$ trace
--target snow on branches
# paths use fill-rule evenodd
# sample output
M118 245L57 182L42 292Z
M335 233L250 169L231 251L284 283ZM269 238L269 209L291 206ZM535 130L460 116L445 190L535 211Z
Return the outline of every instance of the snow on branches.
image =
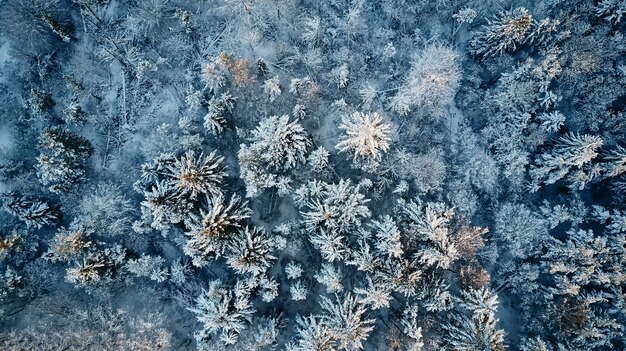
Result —
M168 179L171 185L180 190L181 194L189 194L191 198L195 198L199 194L208 194L214 196L218 195L222 192L219 187L224 177L227 175L222 164L224 157L216 157L216 150L205 156L202 152L197 158L193 151L188 151L186 154L167 165L164 174Z
M296 121L289 122L289 115L272 116L263 120L252 132L249 145L242 144L238 154L241 176L246 185L247 197L253 197L257 195L265 188L280 185L280 172L291 170L306 162L306 154L311 142L304 128Z
M56 193L63 193L73 188L79 181L83 179L85 174L84 165L85 161L93 152L93 148L89 141L83 137L67 130L59 128L52 128L44 131L39 138L39 147L41 151L37 159L38 163L37 168L39 178L42 184L47 186L50 191Z
M536 158L535 164L529 171L532 181L531 189L535 191L539 189L541 183L552 184L568 175L567 179L573 188L582 189L589 182L598 176L601 171L600 166L591 163L599 154L599 148L603 145L603 141L600 137L591 135L568 133L555 141L551 148L545 151Z
M252 316L255 312L249 300L250 296L246 293L238 290L234 290L220 281L220 280L210 282L208 290L203 292L196 300L195 306L188 309L195 314L197 318L203 325L203 329L194 336L199 342L204 339L209 338L213 335L217 335L224 344L229 345L236 343L239 335L249 326Z
M5 210L25 223L30 228L40 228L53 225L58 219L58 211L53 208L48 202L13 193L9 193L7 194L0 194L0 200Z
M308 231L314 232L320 229L331 231L345 232L352 227L360 225L362 219L370 217L371 213L367 206L368 200L360 191L360 185L353 186L349 180L342 179L336 184L331 184L319 181L314 181L305 185L298 190L296 196L296 203L301 209L301 214L303 218L303 224Z
M155 229L165 229L168 225L189 221L193 215L191 211L198 206L201 199L198 195L205 195L208 199L221 196L220 185L227 174L223 165L223 157L218 157L214 151L208 155L201 153L197 157L193 151L189 151L178 159L173 154L162 154L150 162L142 165L142 178L134 184L135 189L144 194L145 199L142 203L142 221L135 224L135 229L141 231L143 226L148 225Z
M235 232L242 228L244 220L250 217L251 211L247 206L247 202L242 202L241 198L234 194L226 204L224 197L220 195L213 199L206 210L201 209L199 217L194 219L190 226L190 231L186 233L189 238L185 244L184 249L185 253L192 258L192 261L195 266L202 266L209 262L210 259L223 256L226 248L226 244L233 238Z
M459 86L461 75L460 65L461 57L460 53L449 47L437 44L433 44L423 49L412 61L410 69L404 83L390 100L390 108L395 112L403 116L408 114L413 108L420 108L419 113L438 121L443 115L446 109L453 101Z
M306 317L298 317L296 321L297 325L296 334L293 342L286 349L291 351L334 350L362 350L370 332L374 329L372 319L367 319L367 310L364 305L359 302L357 297L351 294L341 297L336 295L334 301L324 296L321 297L320 305L323 312L319 315L313 315Z
M560 21L546 18L538 22L533 19L529 10L524 7L519 7L514 9L508 10L500 13L492 19L487 20L488 24L484 26L482 31L475 34L469 45L469 50L473 55L481 57L490 57L499 56L507 52L515 51L523 43L544 45L555 31Z
M465 313L459 314L452 323L444 324L443 327L447 334L446 340L452 350L482 350L505 351L504 336L504 332L496 327L498 321L495 317L495 313L497 309L498 301L497 294L487 289L478 290L462 291L463 298L461 300L460 305L464 308Z
M262 121L257 128L252 131L252 135L250 139L252 143L252 147L257 148L263 151L261 155L263 161L267 162L272 169L279 170L287 170L305 162L306 160L305 156L308 148L311 144L309 137L303 127L296 121L289 122L289 115L272 116Z
M353 114L343 119L339 129L345 130L345 134L341 136L340 140L336 147L341 152L352 152L354 160L371 158L378 159L381 154L389 151L390 134L391 130L389 124L384 122L377 112L370 114L355 112Z
M239 274L244 274L249 273L256 276L265 272L269 269L276 257L272 255L273 248L273 244L269 237L266 233L264 229L255 227L247 227L238 233L229 244L229 252L227 256L227 264Z
M454 213L452 209L445 209L442 204L428 204L425 206L410 201L404 209L405 214L411 222L411 227L415 232L418 240L425 242L415 255L419 261L427 266L433 266L440 268L446 269L461 256L453 239L450 227L450 222Z
M488 20L488 25L484 27L482 32L476 33L470 44L470 50L474 55L486 57L500 55L509 50L515 50L517 46L525 39L531 29L532 23L532 17L527 9L523 7L519 7L508 11L502 12L493 20Z

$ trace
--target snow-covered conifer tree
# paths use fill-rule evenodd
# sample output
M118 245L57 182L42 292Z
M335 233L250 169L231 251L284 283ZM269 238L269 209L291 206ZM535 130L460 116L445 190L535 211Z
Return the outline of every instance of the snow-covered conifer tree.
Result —
M476 33L470 43L470 50L474 55L487 57L501 55L508 51L514 51L527 37L533 24L532 17L527 9L523 7L519 7L508 11L502 12L492 20L488 20L488 25L483 27L483 31Z
M269 95L270 99L272 103L277 97L281 95L281 91L280 82L278 77L274 77L274 78L267 79L264 83L264 92Z
M538 189L541 183L552 184L569 174L568 179L569 183L574 187L581 190L587 183L599 175L600 171L599 166L591 164L591 161L597 157L599 153L599 148L603 145L603 140L598 136L569 133L555 140L551 149L544 151L535 161L536 165L529 170L533 183L534 190Z
M306 299L307 298L308 288L303 284L301 280L297 280L290 288L290 292L292 300L297 301L301 301Z
M449 47L437 44L431 44L416 55L412 61L406 80L395 95L390 98L390 108L395 112L401 115L405 115L415 108L421 109L419 113L436 120L440 119L446 108L452 103L458 89L461 76L460 65L461 55L455 50Z
M374 319L367 319L367 310L365 306L359 302L358 298L352 294L348 294L343 297L336 296L334 301L324 296L321 297L320 304L322 308L322 321L338 336L337 345L340 349L351 350L359 350L363 349L363 342L367 340L370 332L374 329L373 325Z
M96 229L103 235L108 235L113 236L125 233L129 231L132 224L131 220L135 210L134 206L131 200L124 194L123 189L111 183L103 183L97 185L93 191L86 194L79 202L78 209L82 216L82 222L87 226Z
M381 221L372 220L372 227L375 231L376 239L375 246L378 251L388 256L398 258L402 256L403 252L402 244L400 240L401 238L400 232L392 217L386 214Z
M311 143L307 134L303 127L296 121L289 122L289 115L272 116L262 121L257 128L252 131L252 135L250 139L254 147L263 151L262 156L263 161L267 162L271 168L281 170L287 170L305 162L305 157L307 150Z
M336 147L341 152L348 152L353 153L353 159L378 159L381 155L389 150L390 134L391 130L389 124L384 122L378 113L367 114L359 112L356 112L344 118L339 128L345 130L345 135L342 135Z
M340 270L332 265L325 262L319 272L315 276L316 280L321 284L325 285L327 293L333 293L342 292L344 289L342 282L342 275Z
M272 255L273 247L272 242L264 229L255 227L247 227L242 230L232 239L228 245L229 251L227 255L227 263L239 274L249 273L253 275L258 275L264 273L269 268L276 257Z
M37 159L38 163L38 175L41 182L48 187L50 191L57 193L61 193L71 189L83 178L85 173L84 166L85 160L93 153L93 148L88 140L81 136L67 130L59 128L51 128L43 132L39 139L39 145L41 152Z
M297 279L301 277L303 272L303 268L302 267L299 263L295 262L291 262L286 265L284 269L288 279Z
M343 179L336 184L331 184L322 182L310 183L302 187L298 195L303 205L301 211L303 218L303 222L307 230L313 232L320 228L330 231L339 231L344 232L354 226L359 226L362 219L370 217L371 213L366 204L370 201L359 191L361 187L351 185L350 181Z
M238 155L242 178L246 184L248 197L253 197L264 188L275 186L278 178L277 172L293 169L306 161L306 154L311 142L305 130L297 121L289 122L289 115L271 116L261 121L259 125L252 132L249 145L242 144Z
M605 174L612 177L621 175L626 172L626 149L618 144L616 147L605 154L604 157L605 162L603 166Z
M411 340L410 346L406 351L421 351L424 345L422 335L422 328L418 325L419 314L418 305L409 305L404 311L400 322L403 327L403 331Z
M498 302L497 295L490 290L484 289L482 290L471 290L468 292L463 291L463 298L460 305L467 311L458 315L452 323L444 324L443 327L447 334L446 339L452 350L482 350L505 351L504 336L504 332L496 327L498 321L495 315Z
M126 250L120 245L108 245L99 242L97 245L89 245L88 250L81 255L72 259L73 263L71 267L67 268L65 277L66 281L73 283L77 286L86 287L96 284L103 281L109 281L115 272L119 270L121 264L126 256Z
M626 12L626 3L622 0L602 0L595 6L595 14L599 17L603 17L608 20L618 25L625 16Z
M57 230L50 246L49 257L50 259L67 261L71 259L80 257L84 252L85 250L94 245L90 237L93 233L92 231L76 223L71 223L73 224L68 230L62 227Z
M370 306L371 309L376 310L383 308L389 308L391 299L391 287L373 280L370 276L367 276L367 284L362 288L357 288L354 290L357 295L359 295L359 301L364 304Z
M320 252L323 258L329 262L338 261L342 261L347 257L348 249L345 236L336 230L327 230L320 228L308 237L310 241Z
M545 222L535 214L522 204L516 204L506 203L496 212L495 221L494 232L509 250L509 254L514 257L523 259L527 257L531 254L541 250L541 243L546 241L549 234Z
M228 93L224 93L219 96L214 96L209 100L207 108L208 111L204 118L204 127L214 135L219 135L226 127L227 122L226 118L230 113L234 107L235 102L235 98Z
M223 256L227 244L236 234L234 233L243 227L243 221L249 217L251 212L247 206L247 202L242 202L241 198L235 195L232 196L228 203L225 202L224 197L220 195L212 199L207 210L200 210L200 218L196 218L191 225L191 230L186 234L190 237L185 244L184 249L185 253L192 258L192 261L195 266L202 266L208 263L211 258Z
M195 314L197 318L203 325L203 329L196 334L196 339L200 340L211 337L213 335L218 336L223 343L229 345L237 342L238 335L242 332L249 326L252 316L256 311L252 308L248 294L238 295L228 286L218 280L210 282L209 289L205 291L196 299L195 306L188 309Z
M136 259L131 259L127 261L124 268L129 272L138 277L145 277L157 282L161 283L167 280L169 273L167 267L164 267L165 259L160 256L144 255Z
M446 209L443 204L428 204L424 206L411 202L404 208L404 212L412 223L411 226L416 232L418 240L423 240L425 243L418 250L416 257L423 263L429 266L446 269L455 261L459 258L459 253L453 238L449 227L449 223L454 213L452 209Z
M326 150L322 145L309 154L307 161L307 163L311 170L317 173L323 173L328 171L330 167L329 162L329 158L330 154L328 150Z
M308 316L306 317L296 316L296 330L294 340L295 341L287 345L287 351L332 351L336 350L335 344L338 337L334 331L331 328L321 321L319 316Z
M39 200L19 195L15 193L9 193L7 194L2 194L0 197L4 209L12 215L15 216L29 227L40 228L53 225L58 220L58 212L46 201Z
M164 179L155 183L143 193L145 200L141 202L142 208L142 219L147 222L153 228L158 230L163 229L172 224L180 223L187 219L193 207L193 203L185 201L179 197L179 190Z
M168 177L170 183L178 189L184 194L189 194L193 199L199 194L208 194L216 196L221 193L219 186L224 178L227 174L223 165L223 157L217 157L215 151L206 156L202 153L196 157L193 151L188 151L184 156L167 166L165 176Z

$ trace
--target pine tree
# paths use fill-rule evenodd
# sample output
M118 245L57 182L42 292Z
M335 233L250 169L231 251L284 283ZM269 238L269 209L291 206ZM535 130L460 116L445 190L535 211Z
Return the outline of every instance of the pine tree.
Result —
M83 223L87 226L96 229L103 235L113 236L127 233L132 225L131 219L135 212L135 207L131 200L124 193L122 188L111 183L102 183L97 185L93 191L86 194L80 201L78 205L78 209L81 215Z
M523 7L519 7L508 11L502 12L492 20L487 20L489 25L483 26L483 31L476 33L470 43L470 52L477 56L489 57L501 55L506 52L515 50L528 36L533 24L532 17L527 9Z
M315 275L315 279L321 284L326 285L326 292L333 293L342 292L344 288L342 282L342 275L340 270L332 265L333 264L323 263L321 268L319 272Z
M303 272L302 266L298 263L294 262L289 262L285 267L285 275L286 273L288 279L297 279L301 277Z
M167 166L165 176L169 178L169 182L184 194L189 194L193 199L199 194L208 194L214 196L218 196L221 192L220 185L223 179L227 175L222 164L224 158L215 156L216 150L207 156L202 153L196 158L193 151L188 151L184 156Z
M310 241L321 254L323 259L327 260L329 262L342 261L347 258L348 250L346 243L347 239L339 231L333 230L325 230L321 228L309 236Z
M539 337L534 337L536 338L522 338L522 340L520 344L520 351L553 351L552 347L551 347Z
M429 312L437 312L448 311L454 307L454 298L449 290L449 286L443 278L439 276L434 272L433 272L424 278L420 285L416 294L417 299L421 301L421 305Z
M601 138L597 136L569 133L564 136L558 138L553 145L551 149L544 152L535 160L536 165L528 171L533 181L534 190L538 190L540 183L552 184L570 174L568 178L571 185L576 188L581 189L590 181L596 177L600 172L599 168L590 164L592 160L598 156L598 149L602 146L603 142Z
M226 127L227 122L226 117L230 115L235 104L235 98L227 92L222 94L219 96L214 96L209 100L207 109L208 111L204 118L204 127L214 135L219 135Z
M506 203L496 212L495 221L494 232L497 236L504 244L511 256L523 259L536 252L542 249L541 245L549 235L545 222L523 204L516 204Z
M129 259L125 264L125 269L132 274L138 277L145 277L157 282L161 283L166 281L169 275L167 267L164 267L165 259L160 256L152 256L143 254L138 259Z
M111 246L101 243L97 243L97 245L90 245L87 251L83 254L73 259L73 267L67 268L65 277L66 281L73 283L80 287L86 287L97 284L103 281L109 281L113 276L115 272L119 270L121 264L126 256L126 252L120 244Z
M382 120L382 119L375 111L372 115L359 112L356 112L348 117L344 117L339 128L345 130L345 135L342 135L336 147L341 152L353 152L353 160L370 158L375 159L379 158L381 154L389 151L390 133L390 126Z
M333 330L320 320L320 317L316 316L310 316L306 317L296 316L296 323L295 342L287 346L287 351L336 351L336 346L335 345L337 338L336 334Z
M424 276L424 272L417 259L410 261L406 259L394 260L388 259L383 261L380 268L376 270L374 279L378 280L381 284L390 286L395 291L399 292L407 297L411 297L417 295L418 287L423 284Z
M56 232L51 244L49 252L49 258L55 260L69 261L83 255L85 251L94 245L91 237L94 233L90 229L78 224L77 222L73 222L70 228L66 229L62 227Z
M454 213L452 209L445 209L443 204L428 204L425 206L410 202L403 210L411 222L411 226L416 232L418 240L422 240L424 243L418 250L416 257L423 263L429 266L446 269L455 261L459 258L459 253L450 231L449 225Z
M280 81L278 77L276 77L265 80L263 88L264 88L264 92L269 95L270 98L270 102L273 102L277 97L281 95Z
M254 197L264 189L280 185L279 177L285 175L281 172L290 170L306 162L306 154L311 142L305 130L297 121L289 122L289 115L282 116L271 116L261 121L259 125L252 132L249 145L241 144L238 155L240 170L240 176L246 184L247 197Z
M262 121L257 128L252 131L252 135L250 139L253 147L262 151L261 157L263 161L267 163L272 170L287 170L305 162L305 157L307 150L311 143L305 130L297 121L289 122L289 115L273 116L267 118Z
M348 294L344 297L335 296L335 302L322 295L320 302L322 310L322 322L329 327L338 338L338 348L348 350L359 350L363 349L363 342L367 340L370 332L374 329L373 324L374 320L370 319L366 319L367 310L363 304L359 303L358 299L353 294Z
M51 206L48 202L24 196L21 196L15 193L9 193L0 195L0 200L5 210L25 223L30 228L40 228L53 225L58 219L58 211L51 207Z
M626 172L626 149L619 145L616 145L615 149L611 150L604 155L604 159L605 163L603 164L604 172L607 176L613 177L621 175Z
M44 131L39 138L39 147L41 151L37 159L38 163L37 167L39 179L44 185L48 186L49 190L55 193L61 193L72 189L83 178L85 173L84 166L85 161L92 154L93 149L89 141L81 136L64 129L58 128L52 128Z
M626 13L626 2L623 0L602 0L595 6L595 12L596 16L605 18L615 24L619 24Z
M193 208L193 203L186 201L180 197L179 190L164 179L155 183L143 193L146 200L141 202L143 219L153 228L158 230L167 228L168 225L172 224L181 223L188 218Z
M302 204L300 212L306 229L313 232L321 228L329 233L333 231L345 232L349 229L355 226L359 226L362 219L370 217L371 213L366 205L370 200L360 193L360 187L351 185L349 180L342 179L336 184L332 184L321 182L312 182L302 187L297 195L296 202Z
M375 232L376 239L375 246L378 252L379 252L390 257L398 258L403 255L403 251L400 232L394 220L388 215L384 215L381 221L372 220L371 225Z
M564 115L558 111L554 111L549 113L543 113L537 116L540 121L541 125L547 132L554 133L558 132L561 127L563 126L566 119Z
M290 288L290 293L293 301L299 301L306 300L308 291L307 287L303 284L301 280L297 280Z
M264 189L272 187L277 184L277 174L269 173L262 161L262 149L242 144L241 144L238 154L238 158L240 169L240 176L246 186L246 197L251 198L260 194Z
M389 308L391 299L392 298L390 286L382 284L373 280L370 276L367 276L367 285L363 288L357 288L354 290L356 294L360 296L359 302L363 304L368 305L373 310L377 310L383 308Z
M412 341L407 351L421 351L424 345L422 338L422 328L418 324L419 310L417 305L409 305L404 311L402 316L401 323L403 327L403 331Z
M495 317L498 302L497 295L486 289L481 290L470 290L469 292L463 291L463 298L460 305L465 309L465 312L456 316L454 324L444 324L443 327L447 334L446 339L451 350L459 351L474 350L505 351L503 331L498 329L496 325L498 321Z
M273 247L272 242L264 229L255 227L247 227L239 232L228 245L229 252L227 255L227 262L237 273L242 274L249 273L253 275L259 275L267 271L276 257L272 255Z
M308 166L310 167L312 171L318 173L322 173L326 172L330 169L329 160L330 153L322 145L309 154L307 161Z
M202 331L196 334L196 338L202 340L218 333L221 340L227 345L236 343L239 334L245 330L249 325L253 314L256 312L249 301L249 296L245 294L239 296L229 287L218 280L210 282L209 289L197 297L194 307L188 309L195 314L197 318L203 325Z
M223 256L226 249L226 245L232 238L235 234L234 232L242 228L244 220L250 217L251 211L247 206L247 202L242 202L238 196L233 195L228 203L225 203L223 196L219 195L210 202L208 210L201 210L200 214L200 218L196 218L191 225L191 230L185 234L189 237L184 247L184 251L188 256L192 257L192 261L195 266L202 266L206 264L213 258Z
M412 109L417 108L419 113L435 120L439 120L444 114L445 110L453 101L459 86L461 75L460 66L461 56L458 52L451 48L437 44L431 44L425 48L412 60L410 69L404 83L397 92L390 100L390 108L395 112L403 116L408 114Z

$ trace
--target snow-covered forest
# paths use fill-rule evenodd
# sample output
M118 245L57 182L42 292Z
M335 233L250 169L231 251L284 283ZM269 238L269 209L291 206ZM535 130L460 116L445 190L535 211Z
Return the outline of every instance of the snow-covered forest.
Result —
M0 0L0 351L65 350L339 351L376 350L402 351L598 351L626 349L626 0Z

